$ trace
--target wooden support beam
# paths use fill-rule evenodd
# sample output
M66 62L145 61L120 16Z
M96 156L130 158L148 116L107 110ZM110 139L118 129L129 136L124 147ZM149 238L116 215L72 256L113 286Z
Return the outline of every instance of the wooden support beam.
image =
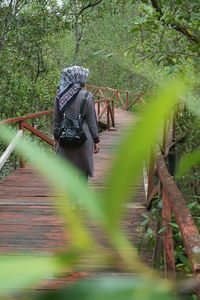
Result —
M159 155L156 161L158 174L160 180L165 191L166 196L174 213L175 218L180 230L186 251L195 275L200 275L200 234L195 224L190 212L182 195L176 184L171 176L168 171L163 157L162 155Z
M163 228L166 228L163 232L163 240L164 260L164 267L165 277L168 278L175 278L176 275L175 266L174 248L173 243L173 235L172 228L169 223L171 222L171 208L165 189L162 188L162 202L163 200L162 212Z
M31 132L46 142L52 146L56 145L55 144L54 140L51 138L50 138L35 128L31 126L31 125L26 122L23 123L24 128L28 129Z

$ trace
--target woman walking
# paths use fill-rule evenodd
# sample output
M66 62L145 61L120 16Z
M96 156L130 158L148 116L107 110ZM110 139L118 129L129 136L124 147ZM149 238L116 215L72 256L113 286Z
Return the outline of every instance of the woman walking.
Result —
M99 138L98 127L94 104L92 93L87 92L84 88L89 74L89 70L78 66L73 66L63 69L57 92L55 99L54 110L54 121L53 126L54 132L54 136L56 143L56 153L69 161L77 167L86 178L89 176L93 177L93 153L98 153L99 149ZM83 131L86 136L86 140L82 146L63 146L60 139L60 125L63 119L77 120L79 117L82 109L81 116Z

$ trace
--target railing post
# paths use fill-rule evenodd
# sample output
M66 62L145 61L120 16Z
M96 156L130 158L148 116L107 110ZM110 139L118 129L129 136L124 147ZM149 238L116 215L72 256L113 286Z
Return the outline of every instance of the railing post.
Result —
M164 261L164 269L165 277L170 278L174 278L176 277L175 264L174 252L173 239L173 235L172 228L169 223L171 222L171 208L169 200L167 196L167 194L164 188L162 186L162 199L163 203L162 210L163 228L166 228L163 232L163 241Z
M100 102L98 102L97 107L97 114L99 117L100 111Z
M126 102L125 106L126 110L128 110L129 104L129 94L130 93L126 92Z
M116 95L116 106L115 104L116 108L118 108L119 98L119 92L117 90Z
M25 168L25 163L24 159L22 155L20 155L20 168ZM24 130L23 121L19 121L19 130L22 130L24 133Z
M149 197L153 190L154 182L154 176L155 160L155 156L153 150L151 150L149 163L148 178L148 186L147 199L147 201Z
M111 104L111 113L112 117L111 115L112 122L112 126L115 127L115 110L114 101L112 101Z
M110 127L110 105L107 101L107 128L109 131Z

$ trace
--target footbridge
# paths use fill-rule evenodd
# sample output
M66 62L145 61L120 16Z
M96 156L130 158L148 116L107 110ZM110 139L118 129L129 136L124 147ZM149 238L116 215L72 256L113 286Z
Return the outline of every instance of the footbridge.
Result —
M166 163L169 152L176 142L175 125L175 120L165 120L163 127L163 139L158 151L153 151L145 163L136 187L137 191L136 196L127 203L124 222L124 227L131 242L140 248L140 255L142 260L152 267L157 266L161 260L162 252L164 257L164 272L166 277L176 277L176 272L174 249L173 232L170 223L173 215L180 231L187 254L191 264L194 276L198 277L200 272L200 261L197 251L200 247L200 235L187 207L186 203L173 178L169 173ZM63 231L62 222L57 214L52 197L51 188L46 180L36 173L30 164L26 164L24 158L20 155L18 168L0 180L0 253L5 254L30 253L57 251L66 244L66 237ZM94 156L94 162L95 176L89 180L89 188L101 193L106 186L106 179L111 169L111 163L118 145L128 130L131 123L136 122L138 117L134 109L139 105L146 105L145 95L122 90L117 90L106 87L86 86L93 93L97 117L99 123L103 129L101 135L100 152ZM45 111L1 121L0 124L17 124L18 130L17 137L24 135L27 131L52 147L54 147L54 141L50 136L38 129L34 120L38 120L52 115L52 110ZM151 227L155 241L154 246L149 251L141 233L141 224L145 219L150 220L150 209L158 195L162 201L162 208L160 212L162 219L161 223L157 224L153 220ZM5 164L15 147L15 139L0 157L0 169ZM49 280L52 285L60 286L82 274L73 273L67 277Z

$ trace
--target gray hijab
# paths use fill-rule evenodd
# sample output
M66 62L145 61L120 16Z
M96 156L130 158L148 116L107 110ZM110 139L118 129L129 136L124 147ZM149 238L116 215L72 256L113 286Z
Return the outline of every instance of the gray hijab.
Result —
M85 68L78 66L71 66L73 67L64 68L61 74L61 78L59 84L57 92L57 97L56 97L59 103L59 108L61 112L65 109L66 104L72 101L77 95L82 87L86 84L89 73L89 70Z

